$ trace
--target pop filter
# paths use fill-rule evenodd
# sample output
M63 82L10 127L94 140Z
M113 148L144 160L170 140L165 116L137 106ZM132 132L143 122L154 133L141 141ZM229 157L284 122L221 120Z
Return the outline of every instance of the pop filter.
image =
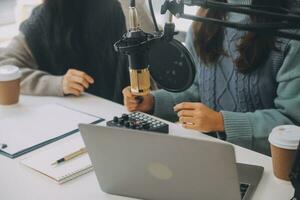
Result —
M194 61L189 52L183 44L178 41L174 39L168 40L161 38L153 42L149 50L149 69L152 77L156 82L160 88L164 89L171 92L181 92L189 88L193 84L196 72L195 67Z

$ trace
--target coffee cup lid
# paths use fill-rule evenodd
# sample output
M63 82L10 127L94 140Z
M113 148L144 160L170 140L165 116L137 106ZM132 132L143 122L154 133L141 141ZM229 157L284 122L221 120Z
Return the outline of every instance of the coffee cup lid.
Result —
M0 66L0 81L10 81L15 80L21 78L21 74L22 76L20 69L18 67L10 65L6 65L4 66Z
M300 138L300 127L295 126L291 125L283 125L285 126L281 126L274 128L272 132L269 137L269 142L273 145L280 148L291 150L297 150L299 144Z

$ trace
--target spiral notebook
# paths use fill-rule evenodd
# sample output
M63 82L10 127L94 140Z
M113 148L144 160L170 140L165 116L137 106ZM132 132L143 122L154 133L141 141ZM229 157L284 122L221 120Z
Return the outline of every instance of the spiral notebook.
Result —
M61 184L62 184L76 178L89 172L93 170L93 168L89 157L87 153L61 164L57 165L50 165L55 161L71 153L75 152L84 147L85 147L79 132L77 132L75 137L66 143L62 145L55 148L46 150L35 155L31 157L25 159L21 161L22 164L40 173L45 175Z

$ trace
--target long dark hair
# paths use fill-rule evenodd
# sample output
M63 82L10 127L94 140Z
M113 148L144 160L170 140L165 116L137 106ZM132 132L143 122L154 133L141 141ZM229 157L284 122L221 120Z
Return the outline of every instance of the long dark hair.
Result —
M48 19L49 31L49 38L53 41L53 45L60 46L65 50L77 51L79 53L83 53L82 48L86 52L88 47L95 46L95 42L102 43L97 45L105 46L106 41L117 40L112 37L119 37L119 33L117 36L113 33L125 32L125 26L120 23L119 25L113 23L112 18L121 18L113 15L120 14L113 11L117 8L118 0L71 0L73 1L65 0L45 0L44 2L46 11L49 15Z
M237 45L237 49L240 55L235 61L236 66L238 71L244 73L248 73L253 71L263 64L266 60L269 55L271 50L276 50L276 38L266 34L262 34L250 32L247 32L239 42ZM194 45L199 56L202 61L207 65L213 64L217 62L221 55L226 55L226 51L223 49L224 33L224 27L217 26L215 25L195 22L193 23L194 41ZM221 10L209 9L206 10L201 8L198 12L198 16L206 16L212 18L226 20L227 16L227 13ZM284 0L252 0L252 5L266 6L279 7L285 7ZM264 17L250 16L251 22L259 23L264 22L271 22L271 20ZM217 1L225 3L228 1L226 0L217 0Z
M42 8L44 18L43 23L47 33L47 41L49 41L50 51L54 56L56 61L60 66L62 75L70 68L74 68L85 72L93 76L95 80L95 84L91 85L88 92L107 98L112 99L113 92L121 97L121 88L128 84L128 79L126 71L127 69L127 61L125 57L120 55L115 51L113 46L115 42L119 40L126 31L126 26L125 19L119 0L45 0ZM118 97L118 102L122 99Z

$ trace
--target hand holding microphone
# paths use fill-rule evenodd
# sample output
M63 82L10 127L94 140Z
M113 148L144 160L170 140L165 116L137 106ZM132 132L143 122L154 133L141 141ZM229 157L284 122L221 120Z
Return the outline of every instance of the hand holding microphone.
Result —
M126 89L125 91L128 97L133 98L136 103L141 105L142 98L137 96L142 96L147 97L150 92L150 78L149 63L148 54L150 42L149 41L149 35L141 30L140 27L139 19L137 11L135 7L135 0L130 0L129 17L129 29L122 39L114 45L116 50L116 51L128 56L129 66L130 79L131 87ZM133 107L130 106L131 111L134 107L137 107L137 105Z
M124 102L125 107L131 112L139 111L148 113L149 112L153 110L154 104L154 98L152 94L148 93L148 94L144 96L140 96L134 95L131 91L131 86L127 87L123 90Z

